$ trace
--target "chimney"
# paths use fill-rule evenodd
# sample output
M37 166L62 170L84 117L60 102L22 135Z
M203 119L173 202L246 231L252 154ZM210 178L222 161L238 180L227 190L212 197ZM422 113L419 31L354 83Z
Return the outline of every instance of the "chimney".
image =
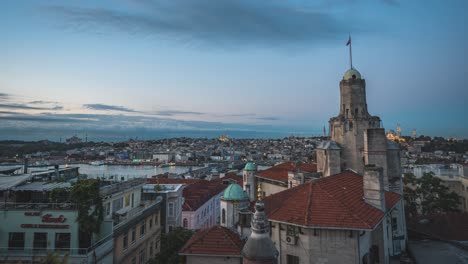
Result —
M383 168L372 165L366 165L364 169L363 186L364 194L364 198L367 203L375 207L384 212L386 210L385 206L384 185L384 181Z

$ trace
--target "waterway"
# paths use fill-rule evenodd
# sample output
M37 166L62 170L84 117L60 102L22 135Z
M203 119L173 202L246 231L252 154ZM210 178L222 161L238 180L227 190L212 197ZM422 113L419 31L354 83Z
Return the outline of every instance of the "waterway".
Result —
M190 166L172 166L161 168L155 166L149 165L103 165L97 166L86 164L72 164L67 167L79 167L79 174L86 174L90 178L96 178L98 177L108 179L111 177L114 179L121 180L123 176L125 180L135 178L150 178L155 175L167 173L174 174L180 174L188 172L190 170ZM40 168L36 167L30 167L29 172L41 171L54 168L52 167L44 167ZM22 172L22 165L16 166L0 166L0 168L4 169L15 168L19 167L18 173ZM201 167L192 167L193 171ZM62 168L64 166L59 166Z

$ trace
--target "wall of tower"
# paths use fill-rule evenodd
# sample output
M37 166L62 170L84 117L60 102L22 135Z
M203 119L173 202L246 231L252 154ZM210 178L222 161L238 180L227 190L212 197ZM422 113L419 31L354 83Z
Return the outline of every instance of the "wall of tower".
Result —
M245 170L243 172L243 190L248 194L250 202L256 201L257 197L257 183L255 175L255 171L251 171Z
M388 176L387 153L387 139L383 128L373 128L364 130L364 160L365 164L372 164L383 169L384 188L388 191Z
M401 184L400 184L402 176L401 162L400 155L400 150L398 149L391 149L387 151L388 178L389 184L389 189L394 192L401 193Z
M340 150L322 149L317 149L316 153L317 159L317 171L323 173L321 174L325 177L336 174L341 172L341 163Z

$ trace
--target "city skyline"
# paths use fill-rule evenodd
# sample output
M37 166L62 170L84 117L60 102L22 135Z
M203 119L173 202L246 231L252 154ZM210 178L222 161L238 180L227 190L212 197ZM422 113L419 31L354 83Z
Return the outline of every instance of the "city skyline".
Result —
M36 2L18 1L3 4L0 14L6 22L0 24L0 33L5 41L0 42L0 126L0 139L38 139L47 136L54 140L77 133L95 135L109 133L123 136L150 138L155 131L171 131L178 135L184 135L183 131L194 131L203 135L226 134L258 137L292 134L307 135L322 134L323 125L328 128L328 119L339 111L339 82L349 66L346 42L350 32L353 37L353 64L366 80L370 113L381 117L387 130L396 128L397 122L402 126L404 135L410 135L413 129L423 135L468 138L468 124L463 121L467 111L465 104L468 93L464 87L466 80L468 38L464 30L466 2L454 1L449 6L434 0L411 4L401 1L318 1L313 4L306 1L275 1L267 3L260 1L122 1L74 2L65 5L59 1Z

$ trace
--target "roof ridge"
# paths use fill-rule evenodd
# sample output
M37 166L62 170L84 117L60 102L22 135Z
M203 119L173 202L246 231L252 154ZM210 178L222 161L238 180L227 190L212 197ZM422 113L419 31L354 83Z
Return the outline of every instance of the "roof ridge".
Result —
M203 229L199 231L201 233L199 234L195 233L192 237L184 246L180 251L182 252L189 249L193 244L203 239L206 235L209 229Z
M328 192L328 191L323 188L318 184L317 184L319 188L325 192L328 195L333 198L334 202L335 201L343 208L352 216L357 220L360 220L365 223L370 227L373 228L373 226L369 223L361 218L355 214L350 210L349 210L348 206L346 206L343 202L338 199L336 199L336 197ZM370 204L369 206L371 206Z

